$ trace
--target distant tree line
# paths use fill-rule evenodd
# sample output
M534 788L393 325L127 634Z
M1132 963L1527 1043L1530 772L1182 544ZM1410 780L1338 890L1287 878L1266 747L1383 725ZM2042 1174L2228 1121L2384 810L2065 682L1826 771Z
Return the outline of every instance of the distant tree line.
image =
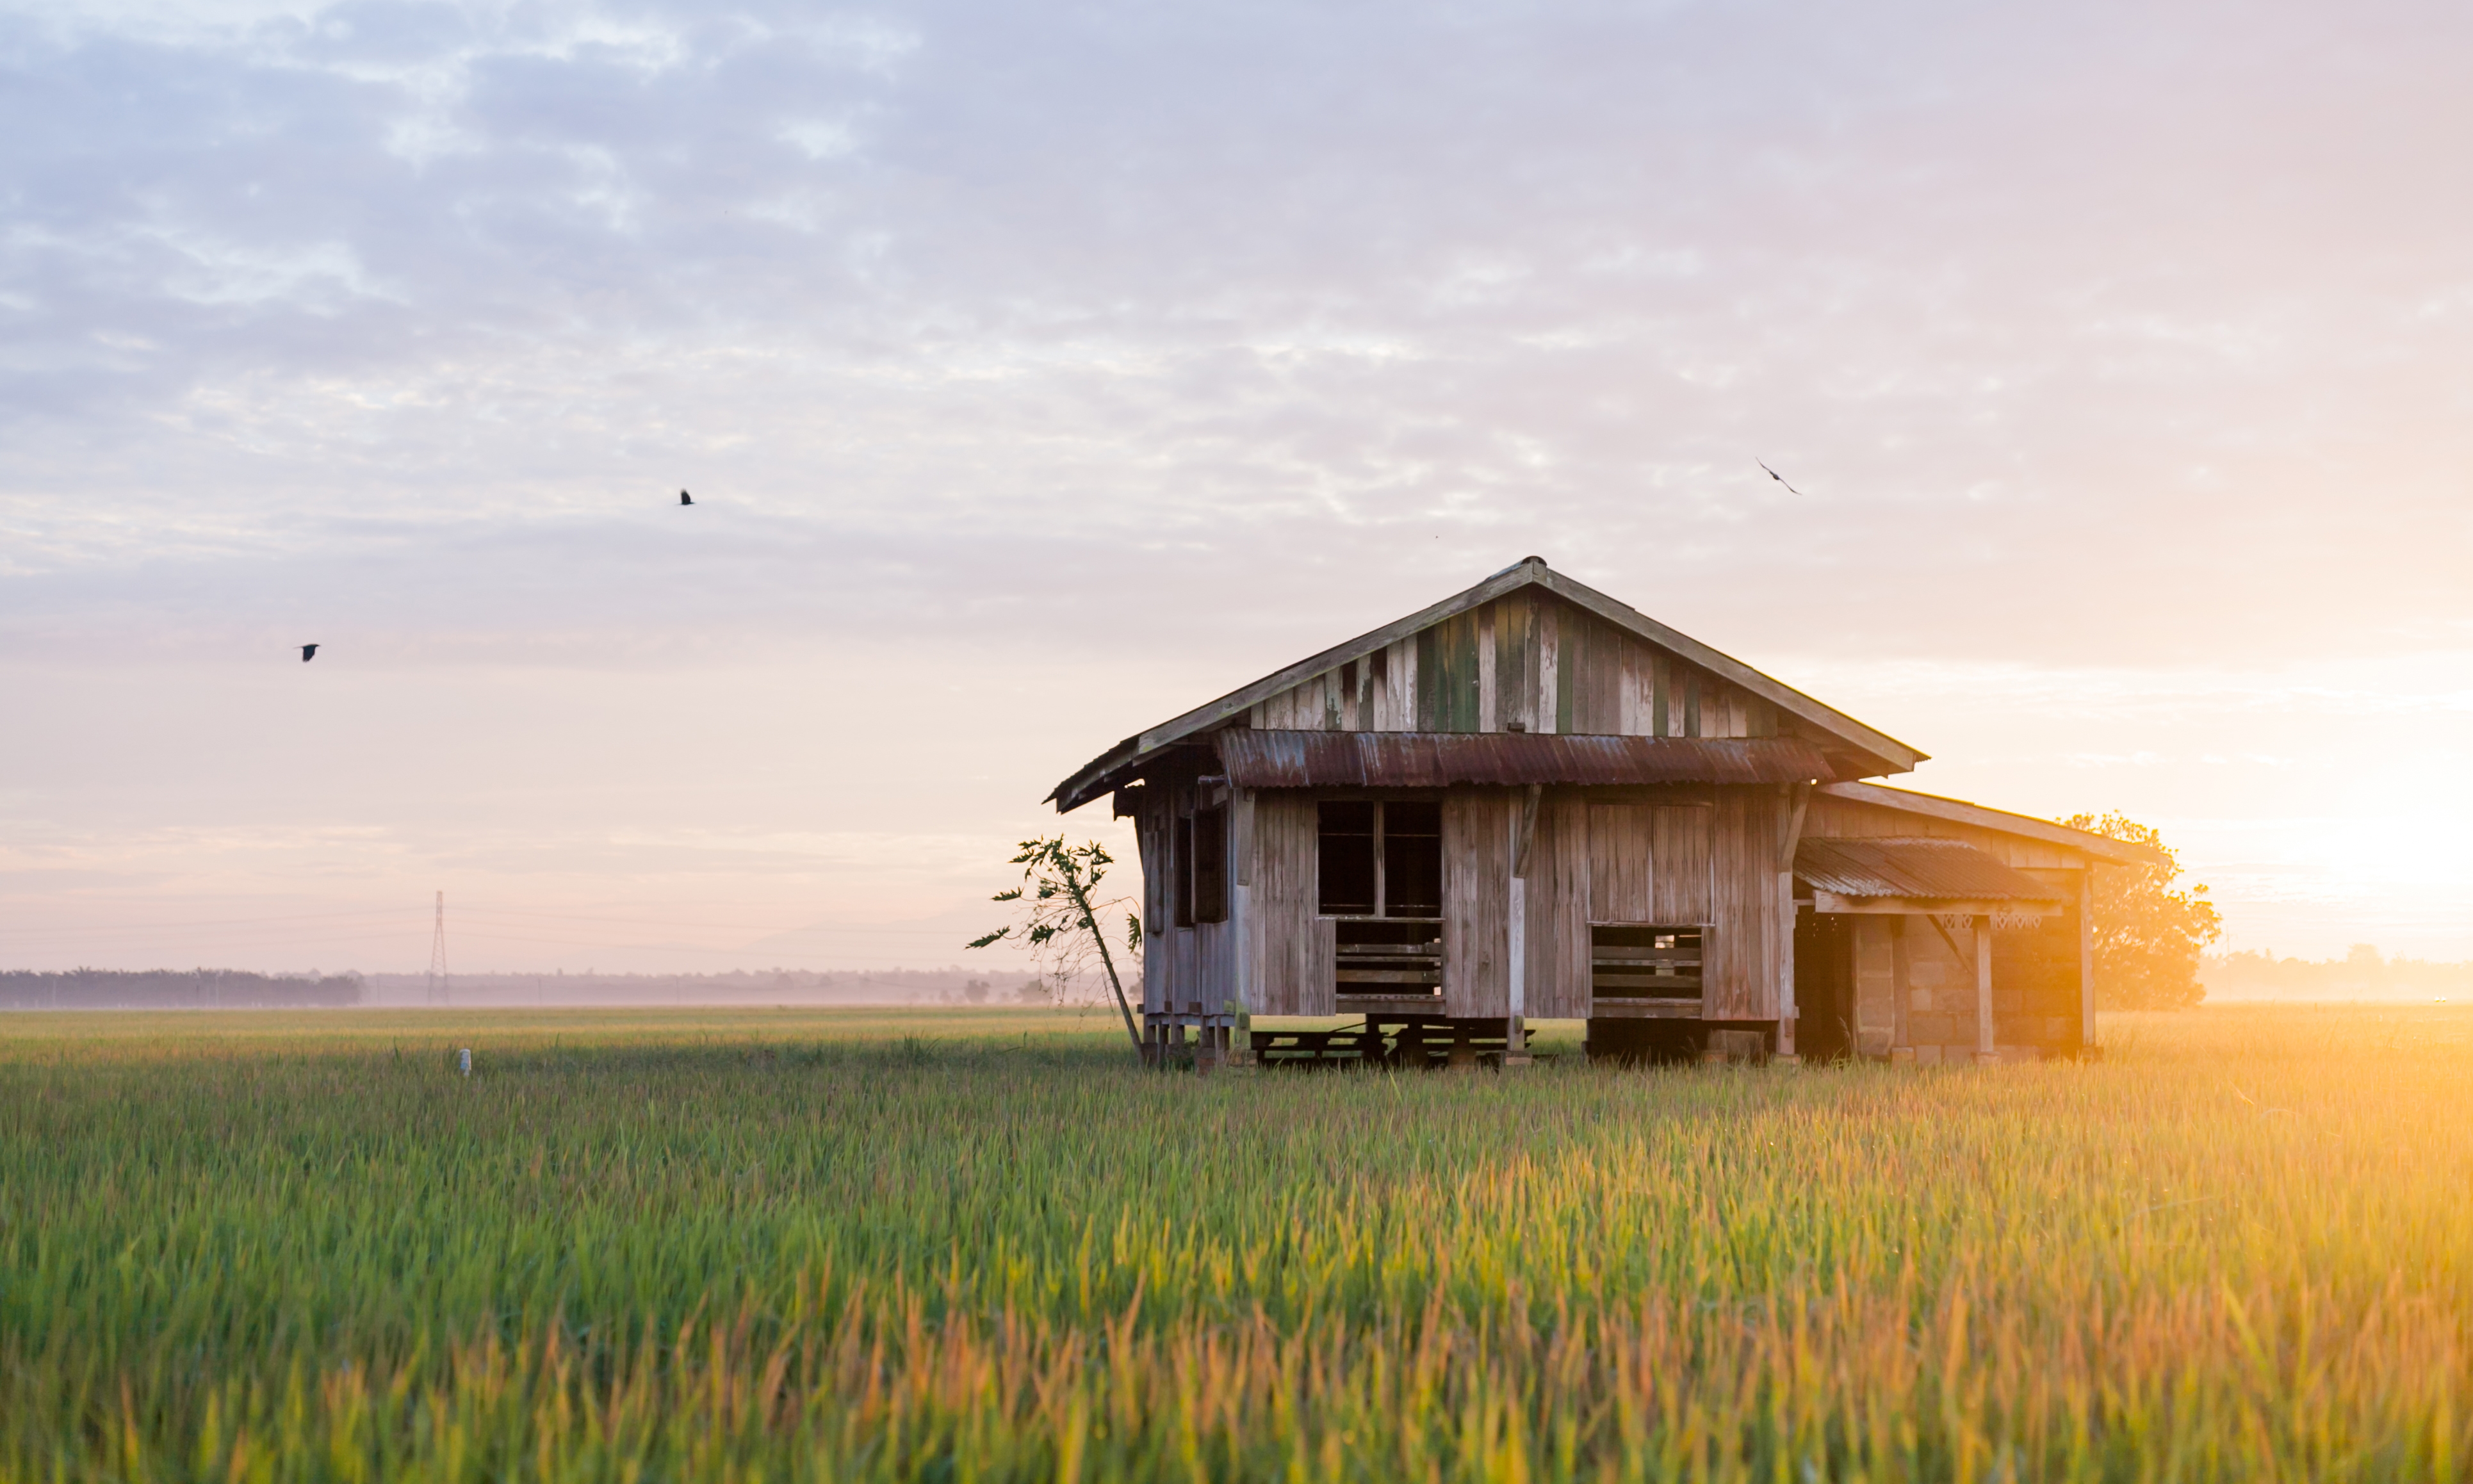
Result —
M0 1009L239 1008L345 1006L362 1003L365 984L359 975L284 976L228 969L122 971L81 969L64 971L0 970Z
M2270 950L2244 950L2206 958L2200 974L2211 991L2234 998L2305 1000L2367 998L2464 1000L2473 997L2473 963L2449 963L2385 957L2373 944L2355 944L2344 957L2315 961L2277 956Z

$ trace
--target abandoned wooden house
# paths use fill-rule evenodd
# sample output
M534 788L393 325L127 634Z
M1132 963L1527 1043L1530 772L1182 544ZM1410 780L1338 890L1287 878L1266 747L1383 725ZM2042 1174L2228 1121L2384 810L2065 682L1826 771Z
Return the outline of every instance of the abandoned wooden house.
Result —
M1591 1055L1857 1055L1933 1062L2068 1056L2090 1043L2093 1014L2088 920L2092 871L2149 861L2141 848L2019 815L1861 780L1910 771L1925 754L1530 559L1438 604L1309 658L1114 746L1050 795L1062 812L1106 798L1136 824L1144 875L1143 1022L1148 1046L1225 1047L1238 1014L1252 1017L1257 1045L1416 1063L1523 1055L1531 1019L1586 1019ZM1280 1017L1358 1017L1344 1029L1281 1029Z

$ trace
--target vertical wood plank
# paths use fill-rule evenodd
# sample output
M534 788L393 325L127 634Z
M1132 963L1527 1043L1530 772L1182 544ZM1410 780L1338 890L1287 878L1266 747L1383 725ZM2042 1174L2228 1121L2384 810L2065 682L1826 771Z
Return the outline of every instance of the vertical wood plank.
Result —
M1166 810L1163 800L1150 798L1153 789L1146 787L1137 819L1139 847L1144 874L1143 913L1145 930L1141 970L1141 993L1145 1015L1164 1011L1167 974L1164 950L1165 940L1159 932L1164 921L1162 910L1166 895L1167 867L1164 848Z
M1591 617L1589 686L1586 731L1595 734L1615 734L1620 732L1621 636L1612 626Z
M1442 818L1445 895L1444 947L1444 1012L1449 1015L1496 1017L1508 1015L1508 937L1509 845L1514 814L1507 794L1498 790L1453 789L1445 796Z
M1501 731L1499 655L1497 647L1497 604L1487 604L1477 612L1477 710L1476 730L1482 732Z
M1889 921L1891 958L1892 1008L1890 1030L1892 1051L1913 1046L1909 1022L1913 994L1913 981L1909 937L1911 919L1906 915L1895 915Z
M1767 850L1758 851L1761 870L1755 871L1749 847L1751 830L1743 791L1734 788L1717 789L1712 819L1711 929L1704 944L1705 994L1710 1017L1724 1019L1759 1019L1758 1007L1766 997L1759 990L1760 946L1765 928L1758 911L1757 876L1767 875Z
M1557 733L1561 729L1560 698L1561 693L1560 650L1563 610L1560 604L1542 602L1538 606L1538 644L1539 648L1537 718L1533 730L1546 733Z
M1654 846L1652 805L1595 802L1587 807L1589 907L1588 921L1607 922L1654 922L1651 883Z
M1327 975L1318 978L1313 955L1317 918L1314 892L1316 863L1315 808L1312 799L1285 791L1258 794L1255 804L1256 883L1245 949L1256 965L1260 1002L1253 1008L1264 1015L1311 1015L1332 1013L1332 981Z
M1652 909L1648 919L1661 924L1710 924L1714 919L1710 893L1713 810L1707 807L1659 806L1651 810Z
M1973 920L1973 952L1976 976L1977 1058L1979 1065L1997 1060L1996 1048L1997 1042L1993 1005L1991 925L1989 916L1978 915Z
M1541 803L1531 849L1526 893L1526 1015L1533 1018L1574 1018L1588 1016L1591 998L1589 810L1585 798L1576 792L1549 790Z
M2093 867L2088 865L2080 867L2077 898L2079 1017L2080 1045L2089 1048L2096 1044L2097 1013L2092 923Z

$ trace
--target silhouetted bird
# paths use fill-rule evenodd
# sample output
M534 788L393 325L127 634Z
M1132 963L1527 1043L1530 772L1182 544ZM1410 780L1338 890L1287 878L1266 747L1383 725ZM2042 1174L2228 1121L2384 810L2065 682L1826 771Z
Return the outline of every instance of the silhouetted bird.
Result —
M1765 462L1756 460L1760 467L1775 480L1788 489L1789 492L1800 495L1800 491L1795 489L1774 470L1769 468Z
M688 491L682 490L679 502L681 506L690 506L694 503Z
M301 645L301 660L305 663L311 660L321 646L317 642Z

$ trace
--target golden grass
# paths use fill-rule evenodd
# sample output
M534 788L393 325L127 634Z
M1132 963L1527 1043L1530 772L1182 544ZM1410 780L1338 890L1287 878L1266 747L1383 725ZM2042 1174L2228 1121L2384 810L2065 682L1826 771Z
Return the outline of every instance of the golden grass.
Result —
M1893 1072L1882 1067L1634 1072L1555 1065L1510 1076L1272 1075L1197 1080L1135 1071L1112 1017L1042 1012L655 1011L12 1017L0 1020L0 1478L2462 1478L2473 1443L2473 1011L2272 1008L2111 1020L2103 1064ZM477 1049L470 1082L446 1069L459 1044Z

